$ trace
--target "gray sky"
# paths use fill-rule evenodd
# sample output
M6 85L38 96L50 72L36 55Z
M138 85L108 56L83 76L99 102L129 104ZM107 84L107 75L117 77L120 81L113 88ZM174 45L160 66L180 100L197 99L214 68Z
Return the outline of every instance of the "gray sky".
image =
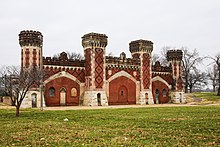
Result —
M197 48L201 55L216 55L220 50L220 0L107 0L37 0L33 1L29 0L0 0L0 47L1 51L0 56L0 65L20 65L20 47L18 41L18 35L21 30L27 30L31 29L41 31L44 37L43 52L44 56L50 56L65 51L83 53L83 49L81 45L81 38L84 34L92 32L103 33L109 37L108 40L107 53L111 52L116 56L123 52L130 56L129 49L129 42L138 39L147 39L154 42L154 53L159 53L164 46L171 46L179 48L185 46L191 49Z

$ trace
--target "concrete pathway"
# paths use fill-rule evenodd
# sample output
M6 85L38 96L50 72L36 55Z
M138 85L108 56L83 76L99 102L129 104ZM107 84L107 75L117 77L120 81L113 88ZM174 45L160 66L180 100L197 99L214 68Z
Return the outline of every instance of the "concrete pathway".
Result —
M181 104L156 104L152 105L119 105L103 106L66 106L50 107L45 107L44 110L86 110L90 109L88 110L99 109L110 109L127 108L140 108L161 107L175 107L192 106L199 106L197 105Z

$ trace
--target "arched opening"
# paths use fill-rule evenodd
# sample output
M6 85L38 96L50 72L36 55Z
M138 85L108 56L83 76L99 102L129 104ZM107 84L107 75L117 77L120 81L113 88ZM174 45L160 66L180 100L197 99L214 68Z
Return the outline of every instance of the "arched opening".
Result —
M55 88L54 87L50 87L49 90L49 95L50 97L54 97L55 95Z
M180 103L182 103L182 93L180 93Z
M146 104L148 104L148 93L145 93Z
M163 89L162 93L163 97L166 97L167 93L165 89Z
M159 104L159 98L160 94L158 89L156 89L156 104Z
M98 106L101 106L101 94L99 93L98 92L97 97Z
M118 93L118 101L125 104L128 104L128 98L127 89L123 84L120 88L119 86Z
M60 105L66 105L66 89L64 87L60 89Z
M77 89L76 88L72 88L71 91L71 97L76 97L77 95Z
M31 95L32 101L32 108L36 108L37 106L37 95L38 94L34 93Z

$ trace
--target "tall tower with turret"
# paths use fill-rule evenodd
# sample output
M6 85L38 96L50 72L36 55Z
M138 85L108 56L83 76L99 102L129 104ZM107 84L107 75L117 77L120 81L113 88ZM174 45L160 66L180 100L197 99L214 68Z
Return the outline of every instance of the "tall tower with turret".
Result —
M167 55L167 59L169 63L170 65L171 63L172 70L173 86L171 94L171 98L172 102L177 103L185 103L183 88L182 72L181 65L183 53L181 50L168 50Z
M151 78L152 80L151 65L151 54L153 50L153 42L146 40L138 40L136 41L132 41L129 45L130 51L132 55L133 58L139 58L140 60L140 91L139 104L146 104L146 101L148 104L152 104L154 103L153 99L152 90L152 83Z
M29 70L33 68L37 69L41 69L43 65L42 60L42 52L43 36L39 31L25 30L26 31L21 31L19 35L19 43L21 47L21 69L24 70ZM23 101L21 105L21 107L36 107L45 106L44 98L43 97L42 88L33 86L33 87L29 89L24 100Z
M19 35L19 43L21 47L21 68L25 69L36 68L40 68L42 64L42 51L43 35L39 32L37 31L28 30L24 31L21 31Z
M105 55L106 51L105 49L107 45L107 39L108 37L104 34L91 33L84 35L82 38L82 45L84 49L85 61L85 88L84 99L83 104L86 105L94 106L101 105L103 106L108 105L108 102L105 89L106 89L106 85L105 80L106 82L105 72L106 74L105 67Z

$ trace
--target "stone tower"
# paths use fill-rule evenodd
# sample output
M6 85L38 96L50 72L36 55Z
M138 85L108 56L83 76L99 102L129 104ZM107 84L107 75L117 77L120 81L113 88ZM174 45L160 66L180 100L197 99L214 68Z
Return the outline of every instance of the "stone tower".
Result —
M153 42L146 40L135 40L137 41L132 41L129 45L130 51L132 55L133 58L139 58L140 60L141 65L140 66L140 91L139 104L146 104L146 101L148 104L152 104L154 103L153 99L152 90L152 84L151 77L152 79L151 66L151 54L153 50Z
M40 32L31 30L23 30L25 31L21 31L19 35L19 43L21 47L21 69L24 70L28 70L33 68L37 69L41 69L43 65L42 60L42 52L43 36ZM43 96L41 84L38 88L37 85L33 84L33 85L28 91L26 95L26 97L23 101L21 105L21 107L38 107L45 106L45 102Z
M82 45L84 49L85 61L85 88L84 99L83 104L86 105L94 106L101 105L103 106L108 105L108 102L105 89L106 85L105 83L106 79L105 74L105 54L106 50L105 49L107 45L107 39L108 37L104 34L91 33L84 35L82 38Z
M167 59L172 68L173 87L171 94L171 98L172 102L177 103L184 103L185 101L183 89L182 71L181 67L182 57L183 54L181 50L168 50L167 55Z
M21 47L21 66L23 69L36 68L36 67L40 68L42 64L42 51L43 35L39 32L37 31L27 30L25 31L21 31L19 35L19 43Z

